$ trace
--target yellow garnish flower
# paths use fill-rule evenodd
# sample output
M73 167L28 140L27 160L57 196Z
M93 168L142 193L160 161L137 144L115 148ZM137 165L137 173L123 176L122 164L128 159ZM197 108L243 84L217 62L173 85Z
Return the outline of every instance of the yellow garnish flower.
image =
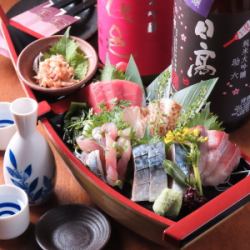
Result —
M168 131L164 139L164 142L167 144L177 143L181 144L194 143L202 143L206 141L207 141L207 137L200 136L200 130L197 128L190 128L184 127L184 128L171 131Z

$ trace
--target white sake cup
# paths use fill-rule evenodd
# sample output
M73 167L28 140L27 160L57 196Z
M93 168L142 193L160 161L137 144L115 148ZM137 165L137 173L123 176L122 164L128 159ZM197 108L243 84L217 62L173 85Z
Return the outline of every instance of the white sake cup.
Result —
M0 240L6 240L18 237L25 232L29 225L30 221L29 213L28 198L26 193L20 188L16 186L10 185L0 185Z
M14 123L14 121L12 115L10 111L10 103L8 102L0 102L0 150L5 150L10 140L16 131L16 126Z

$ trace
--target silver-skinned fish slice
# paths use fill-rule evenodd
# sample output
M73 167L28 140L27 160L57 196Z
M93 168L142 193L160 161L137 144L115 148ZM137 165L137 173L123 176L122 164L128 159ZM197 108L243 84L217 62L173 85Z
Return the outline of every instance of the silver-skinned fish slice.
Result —
M187 162L187 153L188 153L187 149L183 146L179 144L173 144L171 147L170 152L171 150L171 158L174 163L179 167L186 176L189 176L190 174L190 168Z
M149 200L149 196L150 176L150 172L148 164L148 155L147 146L145 145L142 145L138 146L133 149L134 167L135 168L134 173L134 177L132 191L132 200L138 202L143 201L147 201Z
M163 189L167 187L168 183L167 180L167 176L165 171L163 167L163 162L166 158L165 151L165 146L163 142L159 142L154 144L149 145L148 157L148 161L150 170L150 179L149 196L149 200L150 202L154 202L161 193Z
M157 142L159 143L143 145L138 146L133 149L134 167L134 179L132 191L132 200L137 202L142 201L154 201L159 195L163 189L167 187L167 176L163 168L163 162L165 158L165 147L163 142Z
M85 162L84 162L90 169L94 174L103 180L105 180L102 164L102 163L100 159L100 151L98 150L96 150L89 153L88 154L85 159Z

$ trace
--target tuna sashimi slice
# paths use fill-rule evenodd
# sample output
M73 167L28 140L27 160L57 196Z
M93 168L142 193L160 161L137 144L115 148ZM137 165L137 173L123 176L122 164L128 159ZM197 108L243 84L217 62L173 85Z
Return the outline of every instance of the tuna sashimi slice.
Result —
M108 108L112 108L112 100L116 99L121 100L126 100L130 102L132 106L141 106L143 101L143 91L141 87L135 83L125 80L114 80L110 81L106 81L96 82L89 85L85 87L84 92L84 96L87 103L93 108L94 112L100 112L99 104L106 104Z

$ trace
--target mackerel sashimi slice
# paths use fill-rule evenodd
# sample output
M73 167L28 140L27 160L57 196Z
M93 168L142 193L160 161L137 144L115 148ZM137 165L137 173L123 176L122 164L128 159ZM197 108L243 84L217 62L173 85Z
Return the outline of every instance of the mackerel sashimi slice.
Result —
M93 83L85 87L84 92L85 99L88 104L93 108L94 112L101 112L100 107L99 109L100 104L105 104L108 108L112 108L112 100L116 99L121 100L126 100L130 102L132 106L141 106L143 101L143 91L141 87L135 83L125 80L114 80L110 81L101 81Z
M164 170L163 166L163 162L166 157L165 154L165 146L163 142L160 142L152 144L146 144L140 145L134 148L133 149L134 171L134 178L132 190L132 200L138 202L144 201L148 201L152 202L156 200L156 199L161 193L163 189L167 187L168 182L167 181L167 176Z

